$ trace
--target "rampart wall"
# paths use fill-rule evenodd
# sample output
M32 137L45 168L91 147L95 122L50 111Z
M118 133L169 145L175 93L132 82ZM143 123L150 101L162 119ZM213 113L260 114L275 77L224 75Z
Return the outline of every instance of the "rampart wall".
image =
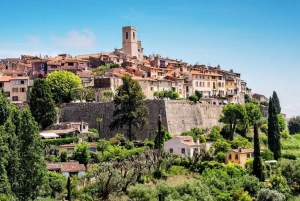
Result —
M197 104L182 100L178 101L151 100L147 100L146 104L149 110L148 124L144 126L142 130L138 131L135 131L139 139L153 139L154 137L155 130L157 130L157 118L160 113L162 116L162 125L166 127L172 135L179 135L181 132L189 130L194 127L205 128L209 129L215 125L219 125L218 120L221 114L222 106ZM109 129L109 125L113 117L113 113L114 107L113 103L70 103L62 105L61 112L61 116L60 120L65 122L76 121L80 121L82 120L89 123L89 127L96 128L99 130L96 121L97 118L102 118L103 120L100 125L100 137L105 138L113 137L117 133L121 133L125 134L125 130L111 131Z

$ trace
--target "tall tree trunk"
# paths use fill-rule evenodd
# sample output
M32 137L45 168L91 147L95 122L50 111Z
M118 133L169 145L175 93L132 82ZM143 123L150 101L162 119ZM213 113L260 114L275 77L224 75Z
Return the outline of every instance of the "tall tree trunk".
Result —
M254 153L253 170L253 175L255 175L260 181L264 181L264 177L262 167L262 163L260 153L260 148L258 132L258 127L256 122L254 125Z

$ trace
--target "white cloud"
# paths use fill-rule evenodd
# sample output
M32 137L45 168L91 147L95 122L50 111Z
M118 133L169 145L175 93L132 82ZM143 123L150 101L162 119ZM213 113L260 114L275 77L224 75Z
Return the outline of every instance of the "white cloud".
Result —
M51 37L52 39L58 46L70 48L85 48L89 49L95 47L97 39L93 32L87 29L83 29L82 32L77 31L75 30L69 31L65 37L60 37L53 35Z

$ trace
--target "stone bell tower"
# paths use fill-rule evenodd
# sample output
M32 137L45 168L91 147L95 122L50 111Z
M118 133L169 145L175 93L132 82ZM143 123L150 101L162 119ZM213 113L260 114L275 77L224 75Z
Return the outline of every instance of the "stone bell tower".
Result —
M136 27L132 26L125 26L127 27L122 27L122 49L124 53L131 55L131 57L138 59L139 59L138 43L137 36L137 31Z

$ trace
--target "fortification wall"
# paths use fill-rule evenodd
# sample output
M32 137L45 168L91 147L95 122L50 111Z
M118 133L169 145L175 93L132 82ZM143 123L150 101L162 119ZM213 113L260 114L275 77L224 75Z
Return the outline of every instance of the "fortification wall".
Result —
M194 104L189 101L181 101L147 100L146 104L149 110L148 124L144 126L142 130L135 132L139 139L153 139L154 137L155 130L157 130L157 118L160 113L162 116L162 125L166 127L172 135L179 135L181 132L189 130L194 127L205 128L211 129L210 128L215 125L221 125L218 121L222 110L222 106ZM125 130L111 131L109 129L109 125L113 117L113 113L114 107L113 103L70 103L68 104L64 104L61 109L61 121L67 122L70 121L80 121L82 120L89 123L89 127L98 128L96 121L97 118L102 118L103 120L100 125L100 134L101 138L108 138L112 137L117 133L121 133L125 134Z

